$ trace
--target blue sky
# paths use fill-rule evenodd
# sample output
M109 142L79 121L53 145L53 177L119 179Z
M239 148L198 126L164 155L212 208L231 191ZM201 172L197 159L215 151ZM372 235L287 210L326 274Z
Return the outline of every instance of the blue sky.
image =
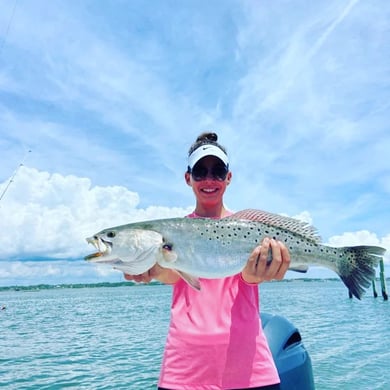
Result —
M302 218L316 226L325 243L336 245L375 244L390 248L390 146L389 115L390 89L390 3L383 1L332 0L220 1L78 1L0 0L0 191L4 191L16 170L16 175L0 202L0 285L51 283L69 283L123 280L121 274L104 267L96 268L81 259L93 249L83 239L103 228L137 220L181 216L192 210L195 199L183 179L188 148L200 132L211 130L216 132L230 154L233 181L226 195L226 205L232 209L257 208ZM335 275L315 268L309 275Z

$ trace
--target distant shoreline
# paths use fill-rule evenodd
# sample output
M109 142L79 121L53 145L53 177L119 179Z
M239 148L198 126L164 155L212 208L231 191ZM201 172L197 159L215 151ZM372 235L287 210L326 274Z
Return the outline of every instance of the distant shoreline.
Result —
M143 286L147 286L147 284L138 284L134 282L100 282L98 283L82 283L50 284L24 285L4 286L0 286L0 291L6 291L10 290L17 291L31 291L53 289L58 289L73 288L77 289L84 288L90 288L113 287L121 287L125 286L130 287L137 285ZM152 281L149 285L161 285L162 283L156 281Z
M48 284L26 285L0 286L0 291L35 291L53 289L59 289L72 288L76 289L81 288L90 288L113 287L123 287L144 286L144 287L156 285L164 285L157 281L153 281L148 284L137 283L133 282L125 281L123 282L109 282L91 283L59 284ZM338 278L296 278L292 279L286 279L279 281L274 281L271 283L290 283L298 281L309 282L317 282L336 281L343 282ZM390 280L390 278L386 278L387 284ZM376 278L376 282L379 282L379 278Z

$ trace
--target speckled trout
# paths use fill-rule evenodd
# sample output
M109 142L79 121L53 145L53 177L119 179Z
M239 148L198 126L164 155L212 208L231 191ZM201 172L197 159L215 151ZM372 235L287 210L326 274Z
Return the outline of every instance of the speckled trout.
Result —
M243 210L223 219L193 218L180 218L164 219L133 223L103 230L91 237L87 238L87 242L93 244L98 251L85 257L88 262L96 263L111 264L114 268L131 275L137 275L146 272L156 263L165 268L175 269L190 284L195 288L200 289L198 278L220 278L236 274L242 271L252 250L267 236L284 242L289 249L291 258L290 270L306 272L309 265L326 267L337 273L352 294L360 299L364 291L370 284L375 275L375 268L385 252L384 248L373 246L331 247L321 244L321 240L314 227L296 219L258 210Z

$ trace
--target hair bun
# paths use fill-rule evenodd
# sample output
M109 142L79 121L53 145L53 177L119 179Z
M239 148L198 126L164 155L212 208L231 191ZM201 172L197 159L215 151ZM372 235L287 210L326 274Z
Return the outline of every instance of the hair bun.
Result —
M217 134L212 132L207 133L205 132L198 136L196 142L198 142L206 140L210 141L217 142L218 138Z
M217 134L213 132L204 132L198 136L196 140L191 146L188 152L188 156L189 156L198 148L204 145L213 145L218 147L219 148L227 155L226 149L221 145L217 142L218 138Z

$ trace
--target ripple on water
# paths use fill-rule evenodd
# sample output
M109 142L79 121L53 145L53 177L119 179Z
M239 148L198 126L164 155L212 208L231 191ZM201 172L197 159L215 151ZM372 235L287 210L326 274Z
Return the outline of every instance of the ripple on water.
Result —
M159 372L161 357L166 335L169 318L171 287L167 286L42 290L38 292L1 292L1 301L7 305L7 310L1 313L0 354L0 376L2 388L6 390L35 389L155 389ZM317 390L342 389L390 389L390 376L388 366L390 359L390 349L389 302L384 302L381 298L373 299L369 292L362 301L350 300L347 291L341 282L299 282L265 283L261 288L261 302L263 311L285 316L299 329L305 346L311 357Z

